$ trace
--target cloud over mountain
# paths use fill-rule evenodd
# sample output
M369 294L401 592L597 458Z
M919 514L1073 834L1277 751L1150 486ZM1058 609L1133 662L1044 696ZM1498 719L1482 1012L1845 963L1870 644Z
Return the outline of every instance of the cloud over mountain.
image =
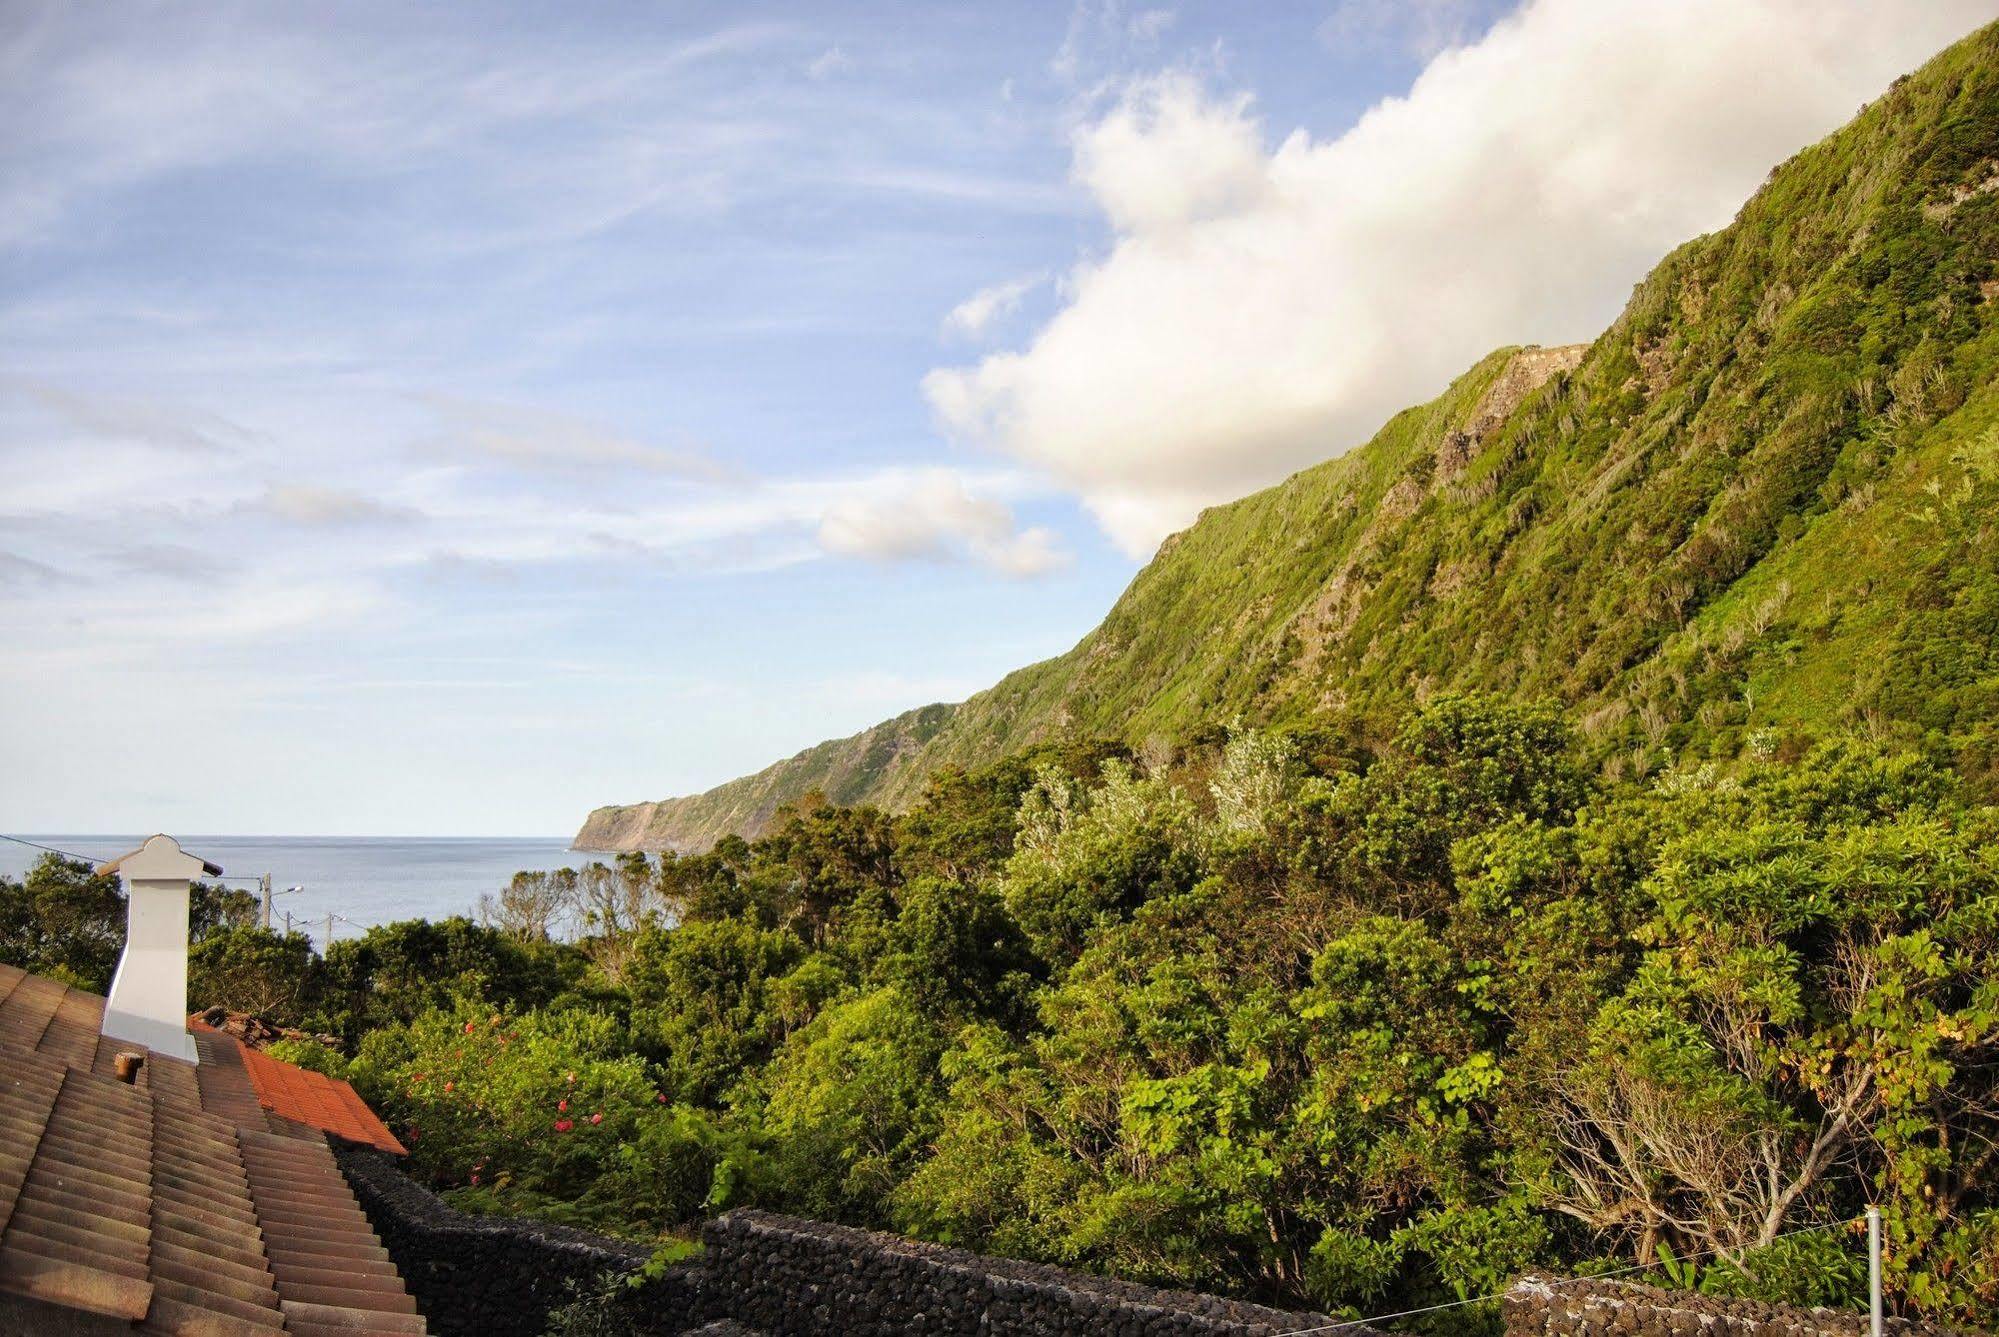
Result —
M1113 229L1107 252L1081 262L1062 285L1066 302L1024 347L928 374L923 389L944 427L1043 469L1079 492L1114 540L1140 556L1206 504L1233 497L1355 445L1396 408L1435 393L1454 372L1500 343L1569 341L1598 330L1658 253L1726 221L1772 163L1833 128L1901 73L1993 12L1984 0L1946 0L1914 7L1784 0L1760 6L1705 0L1663 6L1628 0L1534 0L1471 44L1439 53L1405 96L1380 101L1344 134L1322 140L1301 129L1275 139L1250 98L1183 71L1132 80L1073 136L1073 174Z

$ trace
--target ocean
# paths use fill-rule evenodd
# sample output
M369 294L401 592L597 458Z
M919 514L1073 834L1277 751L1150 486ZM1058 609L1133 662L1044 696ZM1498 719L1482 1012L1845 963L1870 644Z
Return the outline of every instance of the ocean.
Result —
M177 836L186 850L224 868L230 886L255 891L255 878L268 871L274 887L273 926L283 928L285 912L319 944L324 940L331 911L335 939L356 936L366 927L411 918L441 919L456 914L473 915L480 894L499 891L518 870L575 867L602 856L570 850L568 837L498 839L433 837L394 838L204 836ZM138 846L143 836L16 833L22 838L97 860L113 858ZM40 850L0 838L0 875L18 878L42 855Z

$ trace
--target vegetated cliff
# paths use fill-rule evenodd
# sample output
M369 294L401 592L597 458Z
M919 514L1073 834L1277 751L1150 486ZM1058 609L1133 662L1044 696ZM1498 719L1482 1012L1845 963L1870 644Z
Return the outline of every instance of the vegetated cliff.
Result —
M699 795L592 813L577 842L588 848L698 848L727 833L755 834L779 805L817 787L837 801L906 805L939 766L983 764L1064 734L1174 739L1219 720L1283 725L1329 714L1378 719L1433 691L1458 687L1556 698L1573 707L1592 753L1611 771L1646 771L1672 758L1786 746L1823 729L1868 727L1948 750L1976 784L1999 776L1999 51L1998 24L1972 35L1893 87L1844 129L1779 166L1729 227L1678 248L1639 285L1619 319L1587 348L1500 350L1470 369L1436 400L1394 416L1368 444L1235 503L1214 508L1165 543L1100 624L1067 654L1021 670L958 706L929 706Z
M948 704L934 704L904 713L854 736L823 742L751 775L736 779L698 796L595 809L573 842L579 848L593 850L705 848L725 833L756 833L778 806L815 789L841 804L871 801L904 758L920 755L959 708Z

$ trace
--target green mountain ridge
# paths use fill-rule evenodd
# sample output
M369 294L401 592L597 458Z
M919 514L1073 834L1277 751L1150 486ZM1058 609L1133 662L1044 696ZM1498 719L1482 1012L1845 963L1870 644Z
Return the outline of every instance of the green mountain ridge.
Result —
M958 705L928 705L698 795L593 811L575 842L588 849L701 848L728 833L755 835L778 807L817 788L836 802L907 806L941 766L979 767L1049 738L1106 735L1140 746L1235 720L1280 727L1333 716L1367 725L1436 690L1469 689L1559 699L1575 713L1592 756L1611 774L1640 774L1688 759L1797 748L1822 731L1863 728L1947 753L1974 785L1999 786L1999 139L1999 24L1972 35L1894 86L1843 129L1780 166L1727 228L1683 245L1652 270L1610 328L1588 347L1503 349L1478 362L1432 402L1397 413L1368 444L1201 517L1163 545L1102 621L1067 654L1025 668Z

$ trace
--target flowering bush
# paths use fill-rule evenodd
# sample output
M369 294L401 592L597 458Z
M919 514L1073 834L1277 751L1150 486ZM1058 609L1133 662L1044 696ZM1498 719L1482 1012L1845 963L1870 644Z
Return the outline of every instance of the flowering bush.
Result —
M657 1108L657 1093L641 1059L624 1051L622 1031L613 1017L580 1010L509 1017L466 1003L450 1012L432 1012L405 1026L376 1031L365 1038L347 1076L403 1137L416 1167L447 1183L529 1181L547 1193L580 1193L613 1161L617 1146L633 1136L639 1119Z

